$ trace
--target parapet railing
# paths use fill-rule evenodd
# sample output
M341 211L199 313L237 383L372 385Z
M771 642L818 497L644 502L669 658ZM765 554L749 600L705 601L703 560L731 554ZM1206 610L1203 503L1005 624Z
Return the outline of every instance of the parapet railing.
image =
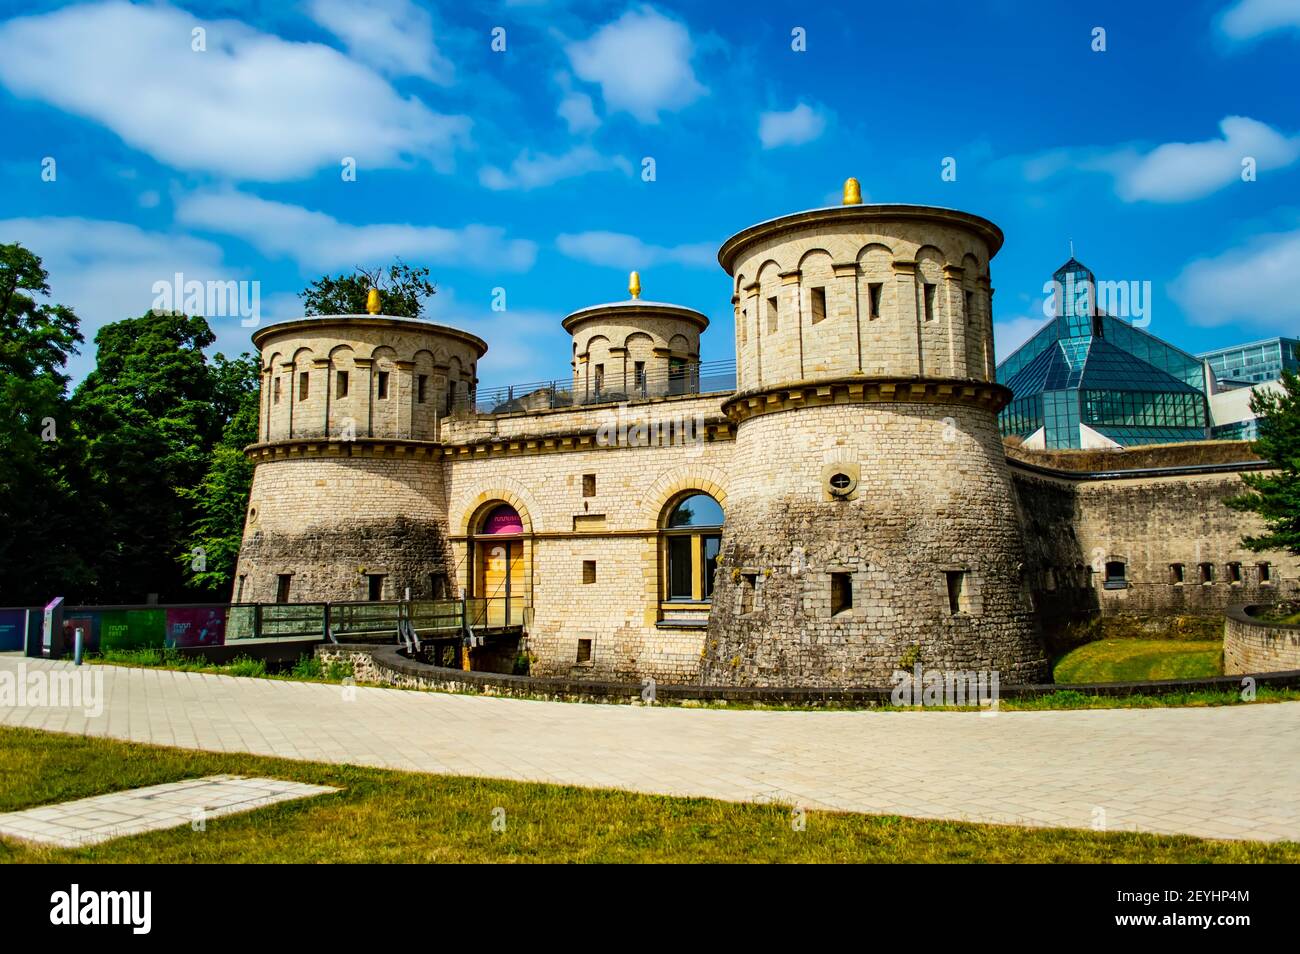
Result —
M421 639L456 639L464 635L524 627L531 619L531 608L524 598L508 597L475 598L457 599L366 602L153 604L93 606L62 606L57 629L45 647L43 607L0 607L0 650L26 649L29 655L63 655L71 651L75 631L81 629L85 651L210 647L236 644L248 640L332 639L337 642L377 637L394 638L408 626Z
M639 373L629 369L626 377L610 368L598 379L593 376L576 384L572 378L532 382L478 390L472 395L459 395L452 407L452 416L488 416L577 407L593 404L660 399L667 397L735 391L736 387L736 364L733 359L705 362L694 362Z

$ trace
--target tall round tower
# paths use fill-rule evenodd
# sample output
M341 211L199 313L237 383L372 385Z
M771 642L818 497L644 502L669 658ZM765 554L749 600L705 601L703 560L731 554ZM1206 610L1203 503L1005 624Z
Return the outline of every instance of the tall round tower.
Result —
M998 670L1007 682L1044 678L1047 666L1031 612L1013 494L995 415L1010 395L994 378L988 262L1002 244L1002 232L989 221L963 212L919 206L861 204L856 179L845 183L845 205L789 215L746 228L723 243L718 260L734 281L738 389L722 408L737 426L729 504L701 674L706 685L884 685L893 671L915 665L949 670Z
M453 578L439 433L443 416L475 393L477 363L488 347L472 334L430 322L373 314L301 318L260 328L252 337L260 353L262 374L259 441L246 450L255 467L232 597L237 602L399 599L409 590L415 599L449 595ZM378 296L373 294L371 307L378 312Z

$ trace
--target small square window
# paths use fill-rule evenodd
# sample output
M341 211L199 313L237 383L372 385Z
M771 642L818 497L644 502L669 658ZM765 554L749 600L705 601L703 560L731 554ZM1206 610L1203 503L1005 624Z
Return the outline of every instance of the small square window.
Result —
M831 590L831 615L835 616L852 611L853 607L852 576L846 572L832 572L830 576Z
M369 601L381 601L383 598L383 594L385 575L381 574L367 574L367 597Z
M590 497L594 497L596 493L596 474L584 474L582 477L582 496L585 498Z
M1240 562L1229 562L1227 566L1229 583L1234 584L1242 584L1242 568Z
M811 314L811 323L815 324L820 322L825 319L827 314L826 291L825 287L818 286L810 288Z
M868 283L868 315L869 319L876 319L880 317L881 313L881 303L883 291L883 283L878 282Z
M1199 563L1199 579L1202 584L1211 584L1214 580L1214 571L1213 564L1207 562Z
M1105 575L1102 588L1109 589L1118 589L1127 588L1126 567L1124 561L1108 561L1105 565Z
M590 584L596 582L596 562L593 560L584 560L582 563L582 575L584 584Z
M1185 568L1183 563L1172 563L1170 567L1172 583L1182 585L1185 581Z
M1271 564L1267 562L1257 564L1258 576L1260 584L1269 584L1272 582L1271 573Z
M968 571L960 570L950 570L945 572L949 611L951 615L959 615L967 612L966 578Z

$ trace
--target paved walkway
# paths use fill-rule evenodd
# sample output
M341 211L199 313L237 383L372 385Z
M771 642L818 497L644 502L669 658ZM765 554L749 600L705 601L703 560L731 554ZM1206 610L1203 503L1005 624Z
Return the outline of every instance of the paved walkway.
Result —
M986 822L1193 834L1205 837L1300 840L1300 702L1220 708L979 713L836 711L734 711L554 703L375 688L356 688L142 669L85 667L104 674L103 714L90 718L80 709L24 706L0 707L0 724L201 749L403 769L741 800L774 800L806 807ZM67 670L71 664L29 660L0 655L0 678L22 666Z

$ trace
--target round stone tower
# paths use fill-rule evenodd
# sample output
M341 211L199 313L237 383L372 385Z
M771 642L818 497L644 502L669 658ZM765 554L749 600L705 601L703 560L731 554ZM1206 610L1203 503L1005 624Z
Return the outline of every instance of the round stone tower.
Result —
M573 337L573 383L575 402L584 403L694 392L698 372L700 335L708 326L708 318L697 311L677 305L641 300L639 273L631 272L628 300L585 307L567 316L561 324Z
M472 334L428 322L373 314L301 318L261 328L252 337L261 355L260 440L246 451L256 465L232 597L237 602L398 599L409 589L415 599L449 595L450 552L439 438L441 421L451 408L474 397L477 363L488 347ZM378 296L373 294L371 307L378 311Z
M733 279L738 388L722 409L738 426L718 574L701 672L706 685L883 685L900 669L997 670L1006 683L1045 678L1044 655L1031 612L1013 493L995 417L1010 395L994 378L988 262L1003 242L992 222L966 213L930 207L861 204L855 179L846 182L845 205L789 215L750 227L724 242L718 260Z

